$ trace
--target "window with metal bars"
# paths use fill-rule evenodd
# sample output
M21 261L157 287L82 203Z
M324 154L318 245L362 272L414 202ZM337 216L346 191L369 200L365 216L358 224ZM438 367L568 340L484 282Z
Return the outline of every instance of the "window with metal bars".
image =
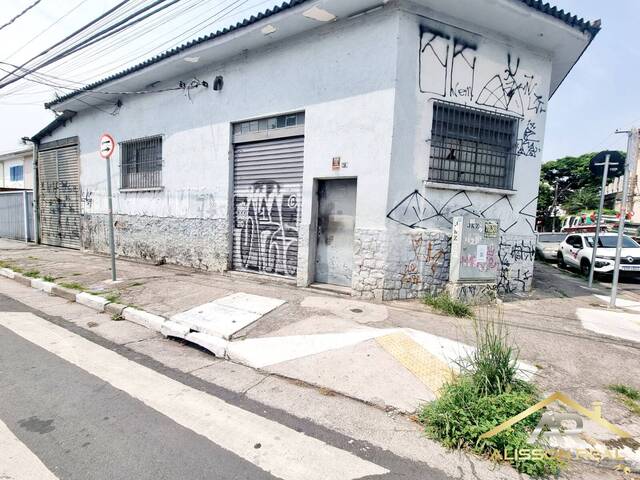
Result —
M445 102L434 102L429 172L429 181L451 184L468 185L502 189L512 189L515 165L518 125L518 119L510 116Z
M121 160L120 168L121 174L121 189L154 189L162 187L162 136L155 136L127 141L121 143L121 152L120 156Z

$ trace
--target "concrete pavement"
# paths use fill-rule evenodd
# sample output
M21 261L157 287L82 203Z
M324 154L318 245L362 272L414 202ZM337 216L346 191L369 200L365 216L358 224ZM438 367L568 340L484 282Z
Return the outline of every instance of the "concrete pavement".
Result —
M381 347L375 338L401 331L436 339L421 345L436 358L443 344L473 345L473 322L436 315L418 302L369 303L308 289L296 289L286 285L265 283L259 278L242 276L205 274L164 266L159 267L122 262L124 269L137 275L110 291L130 300L134 305L158 313L166 311L174 315L240 292L281 300L285 303L236 332L232 344L243 346L252 358L264 358L266 350L258 352L250 346L281 342L285 337L302 352L286 359L277 345L273 350L280 361L253 363L256 369L221 361L206 355L198 359L184 358L179 348L168 347L161 337L127 322L86 321L82 326L100 330L100 334L120 342L130 334L140 339L128 345L146 355L171 362L191 375L241 391L267 393L286 400L290 381L317 388L324 399L358 399L386 410L412 411L421 403L433 399L433 392L412 369ZM637 370L639 346L637 342L588 329L577 313L582 309L603 311L601 302L594 294L606 294L606 286L599 285L595 291L587 290L581 278L546 265L536 265L535 291L530 295L509 300L503 305L502 314L520 351L521 359L536 370L535 382L546 392L561 390L586 406L595 401L603 401L606 418L636 435L640 434L639 422L607 387L614 382L639 388ZM63 275L57 282L83 277L75 270L84 270L108 278L108 258L81 255L77 252L43 247L28 247L11 243L16 247L2 251L0 258L26 269L39 269L42 275L57 271ZM309 347L330 334L342 339L360 336L363 340L340 345L329 341L325 347L315 350ZM176 289L165 288L159 305L157 289L169 283L176 284ZM180 295L187 291L197 303L188 304ZM380 436L381 432L362 426L371 435ZM54 311L65 312L63 304L53 306ZM415 447L405 444L404 448L414 452ZM496 313L480 311L480 316ZM634 298L624 291L623 298ZM245 357L246 363L251 366L251 358ZM92 287L102 288L100 284L86 285ZM33 248L41 249L39 256Z
M459 452L449 452L423 436L421 427L403 416L380 410L323 389L317 389L222 360L188 346L155 335L151 338L142 338L143 327L134 328L115 337L116 342L104 338L126 323L111 320L107 314L95 312L84 306L63 300L0 278L0 311L29 312L38 317L41 323L49 322L178 382L258 415L263 416L388 469L390 473L380 478L440 478L508 480L522 478L511 469ZM59 438L55 432L46 432L54 423L49 422L65 401L77 408L88 408L81 404L95 402L108 385L104 381L92 391L89 398L78 398L75 391L76 377L67 375L59 394L50 414L34 407L24 419L23 425L45 432L36 436L48 448L58 448ZM21 440L20 425L7 423L11 429L1 430L0 445L12 444L12 448L0 452L0 466L4 454L21 459L20 472L38 469L39 462L49 466L27 439ZM10 349L11 361L20 363L18 370L28 370L12 383L19 383L24 376L37 382L54 374L47 371L34 378L43 361L29 351ZM571 464L563 477L590 480L619 478L610 468L594 469L592 465ZM171 442L162 452L170 456L173 462L181 465L184 458ZM95 477L80 475L59 478L116 478L98 469ZM75 348L70 358L80 365L89 355L82 355ZM80 455L92 456L83 445L86 440L80 444ZM42 342L60 343L48 333ZM5 337L6 329L0 327L0 343ZM45 474L35 477L14 476L13 478L47 478ZM0 392L0 403L4 403L3 393L9 390L2 388ZM137 414L135 410L125 415L128 420ZM120 429L117 436L128 435L128 431ZM103 416L94 420L98 424L106 421ZM52 385L51 390L60 391L60 385ZM183 474L178 478L199 478ZM70 455L72 450L65 448L63 454ZM135 445L129 455L136 456ZM152 428L154 424L145 424L144 429ZM18 344L12 336L8 343ZM212 464L210 472L215 472L216 465ZM85 366L70 365L81 370ZM103 444L92 448L107 448ZM227 461L235 463L235 456ZM169 478L159 474L156 478Z

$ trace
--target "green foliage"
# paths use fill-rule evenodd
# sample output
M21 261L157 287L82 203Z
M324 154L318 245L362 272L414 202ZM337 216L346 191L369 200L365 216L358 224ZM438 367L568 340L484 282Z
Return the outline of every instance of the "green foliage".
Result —
M466 304L458 300L451 298L449 294L445 292L436 295L428 294L423 298L423 302L442 313L449 316L462 317L472 317L473 313L470 307Z
M439 441L449 448L465 448L493 458L495 453L512 455L515 449L544 448L540 445L531 445L526 441L540 419L542 412L536 412L498 434L486 439L480 439L481 435L522 412L540 400L535 387L517 378L518 372L518 349L511 343L500 312L497 316L488 314L484 320L474 320L476 348L467 358L459 362L461 373L441 390L438 399L422 408L418 418L425 426L427 435ZM509 460L518 471L534 476L557 474L561 463L555 458L546 456L541 459L519 459Z
M72 289L74 290L85 291L86 289L83 285L77 282L60 282L59 285L64 288Z
M46 275L42 277L44 278L43 279L48 282L54 282L56 278L50 275Z
M111 303L118 303L120 299L120 293L116 292L111 292L107 293L102 295L102 296Z
M626 385L620 384L614 384L609 386L609 389L612 391L622 395L632 400L640 401L640 391L632 387Z
M538 401L537 395L528 388L521 389L516 385L507 393L485 396L481 394L471 376L460 376L452 383L445 386L439 399L423 407L418 418L425 426L427 435L439 441L448 448L467 448L475 453L489 456L495 452L512 454L515 449L541 448L540 445L531 445L527 443L528 436L538 423L541 413L537 412L517 423L510 428L492 437L480 440L480 436L491 429L527 409ZM512 460L513 466L520 472L535 476L540 476L559 473L560 463L552 457L539 460L524 459Z
M470 377L481 395L498 395L509 392L515 388L519 390L525 390L530 387L526 382L522 382L517 378L519 371L518 362L519 350L510 341L508 332L504 324L501 312L497 312L497 318L490 317L487 313L480 319L474 320L474 330L476 341L476 348L465 358L457 362L462 373Z
M41 273L37 270L30 270L25 272L22 274L26 277L33 278L38 278L40 274Z
M620 384L614 384L607 387L612 391L618 394L619 400L633 413L640 416L640 391L632 387L626 385Z
M589 169L589 164L596 151L576 157L570 156L547 162L542 165L540 176L540 187L538 201L538 217L548 224L556 186L558 193L557 205L567 210L579 211L585 209L597 209L598 203L593 204L593 196L588 192L595 192L597 196L601 185L601 178L593 176ZM575 197L567 204L570 198L577 192L583 190L581 195ZM586 205L578 206L581 200L587 201Z
M568 196L563 204L563 208L568 212L566 213L575 214L580 212L583 210L590 210L597 209L599 205L599 198L600 200L599 190L595 189L592 187L584 187L575 191Z

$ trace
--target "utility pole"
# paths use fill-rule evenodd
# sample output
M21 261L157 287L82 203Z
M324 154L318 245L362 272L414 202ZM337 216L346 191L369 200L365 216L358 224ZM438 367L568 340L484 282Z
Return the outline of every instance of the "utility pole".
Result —
M626 207L629 181L632 171L635 172L637 158L639 147L639 129L633 128L628 131L628 139L627 152L625 164L625 170L620 211L620 217L618 229L615 263L610 301L609 307L616 308L617 287L619 278L619 274L621 251L624 233L624 228L626 217ZM624 132L615 132L618 133L626 133Z

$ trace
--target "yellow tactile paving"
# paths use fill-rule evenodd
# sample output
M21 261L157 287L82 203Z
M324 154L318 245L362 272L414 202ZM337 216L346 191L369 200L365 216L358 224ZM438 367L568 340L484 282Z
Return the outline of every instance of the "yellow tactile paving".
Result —
M411 372L435 394L437 395L443 384L451 379L453 374L451 368L444 362L429 352L411 338L406 334L401 332L397 332L379 337L376 340L381 346L401 364Z

